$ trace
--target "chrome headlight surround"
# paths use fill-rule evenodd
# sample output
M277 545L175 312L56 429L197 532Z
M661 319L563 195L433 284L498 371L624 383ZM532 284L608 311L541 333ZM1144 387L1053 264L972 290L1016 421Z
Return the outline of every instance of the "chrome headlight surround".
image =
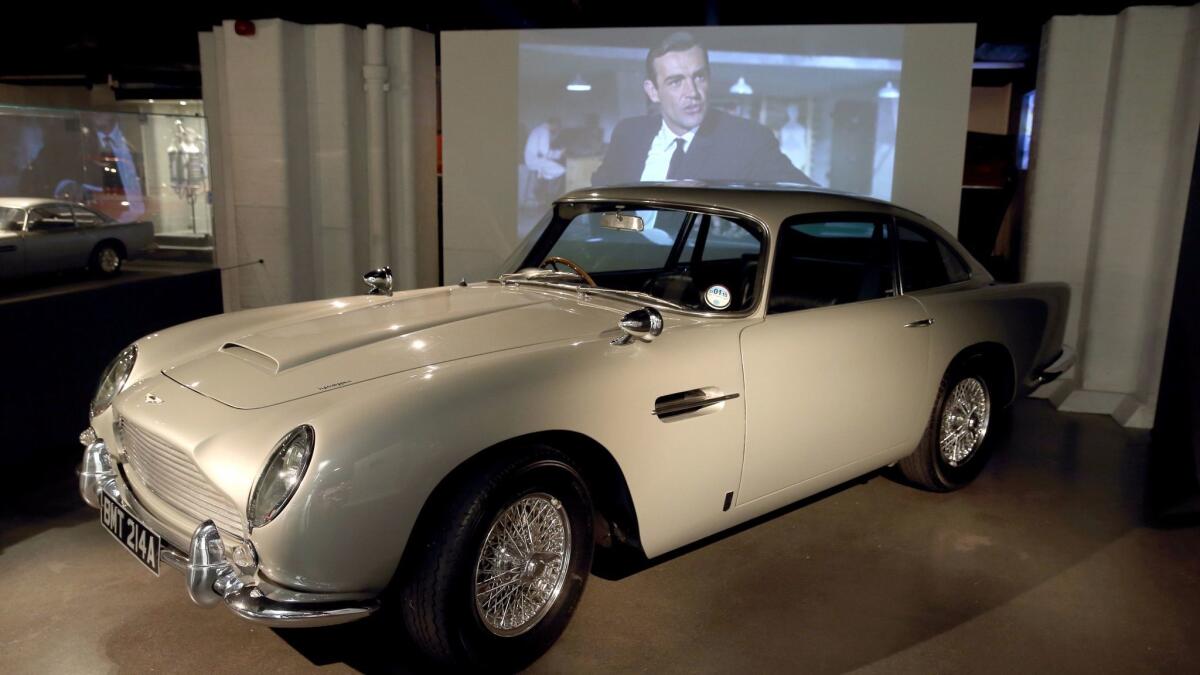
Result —
M286 506L300 485L310 462L315 444L315 432L310 425L301 425L288 432L276 445L251 494L246 515L251 528L261 527L273 521Z
M101 377L97 388L89 407L90 417L94 418L106 411L117 394L123 389L135 364L138 352L136 344L131 344L121 351L106 367Z

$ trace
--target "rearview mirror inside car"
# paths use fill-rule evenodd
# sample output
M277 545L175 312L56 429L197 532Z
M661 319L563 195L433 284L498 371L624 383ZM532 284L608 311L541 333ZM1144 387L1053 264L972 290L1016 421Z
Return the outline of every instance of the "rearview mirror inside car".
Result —
M608 229L638 232L643 232L646 227L642 218L638 216L633 216L617 212L615 213L606 213L602 214L600 224L604 228Z

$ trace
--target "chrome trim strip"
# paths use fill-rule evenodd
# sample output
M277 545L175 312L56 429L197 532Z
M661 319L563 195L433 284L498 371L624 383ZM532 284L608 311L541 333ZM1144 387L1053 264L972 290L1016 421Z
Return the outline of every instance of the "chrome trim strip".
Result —
M935 319L931 318L924 319L910 322L903 326L907 328L916 327L927 327L933 325Z
M720 396L700 399L682 399L656 405L652 414L662 419L676 416L692 412L729 400L738 398L741 394L733 393Z

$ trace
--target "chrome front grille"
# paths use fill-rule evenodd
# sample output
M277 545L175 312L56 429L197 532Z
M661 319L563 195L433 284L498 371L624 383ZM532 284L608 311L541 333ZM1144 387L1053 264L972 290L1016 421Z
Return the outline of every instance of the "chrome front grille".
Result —
M127 456L127 463L147 487L159 498L176 510L194 520L198 524L211 518L219 530L238 539L244 539L243 520L237 508L211 484L187 454L149 431L121 418L116 425L117 438Z

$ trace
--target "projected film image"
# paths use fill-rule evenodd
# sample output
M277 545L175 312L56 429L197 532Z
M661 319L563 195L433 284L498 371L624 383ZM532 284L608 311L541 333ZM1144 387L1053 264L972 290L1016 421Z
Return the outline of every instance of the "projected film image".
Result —
M518 129L524 150L518 168L519 236L530 230L556 196L576 188L674 180L812 185L890 199L902 68L903 28L895 26L782 26L520 31Z

